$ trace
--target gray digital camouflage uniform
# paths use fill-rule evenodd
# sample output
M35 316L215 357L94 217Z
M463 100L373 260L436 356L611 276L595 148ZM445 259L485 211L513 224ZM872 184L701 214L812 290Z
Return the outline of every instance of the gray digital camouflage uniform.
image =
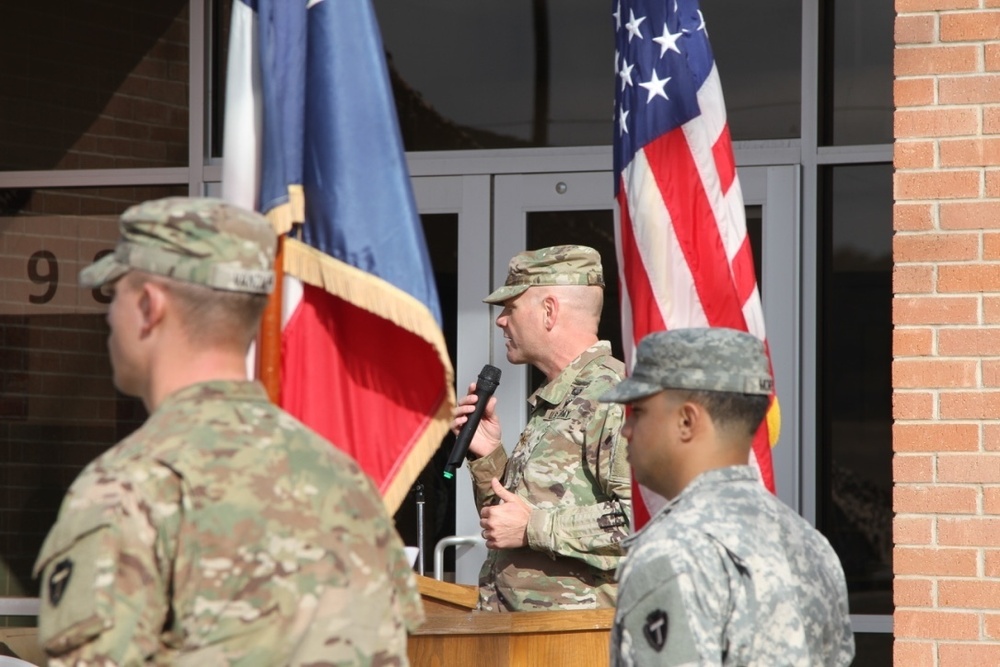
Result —
M54 665L283 665L406 665L406 631L423 621L413 575L391 521L375 489L351 459L269 402L262 387L256 383L217 381L190 386L170 396L139 430L90 464L72 485L35 567L44 576L39 638Z
M527 529L528 547L490 551L480 574L480 608L493 611L514 611L614 607L616 586L614 575L623 553L620 541L629 533L631 510L630 475L620 432L623 419L622 406L598 403L597 398L621 381L625 366L611 356L610 344L602 340L571 363L554 381L543 385L528 399L532 410L526 427L509 460L503 447L469 464L474 481L476 501L480 510L495 499L489 481L497 476L509 490L525 499L534 508Z
M855 653L849 617L846 585L840 562L827 540L807 522L767 491L751 466L737 466L704 472L626 543L629 554L622 566L616 616L611 639L611 664L625 666L666 665L727 665L752 667L793 666L849 666Z
M637 533L626 540L628 554L620 570L617 609L609 648L612 666L681 665L728 665L746 667L798 666L844 666L855 656L845 579L838 556L823 535L764 488L754 467L724 466L706 470L692 480ZM722 328L691 328L649 334L638 344L634 373L600 400L627 404L668 389L767 397L773 389L768 358L762 342L748 333Z

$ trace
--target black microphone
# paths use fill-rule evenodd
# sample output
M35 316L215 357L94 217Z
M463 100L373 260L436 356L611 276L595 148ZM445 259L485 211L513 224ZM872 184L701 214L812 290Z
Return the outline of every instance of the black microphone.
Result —
M473 412L468 415L468 419L459 432L444 470L443 474L446 479L452 479L456 469L460 466L467 453L473 436L483 415L486 405L498 386L502 370L486 363L477 378L475 394L478 398Z

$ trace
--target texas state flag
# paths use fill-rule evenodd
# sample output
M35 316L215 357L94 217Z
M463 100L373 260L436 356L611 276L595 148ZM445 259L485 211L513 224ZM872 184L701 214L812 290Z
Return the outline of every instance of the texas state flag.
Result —
M280 346L269 346L267 325L262 332L262 368L280 372L277 388L279 405L353 456L378 485L391 512L396 509L446 433L454 403L453 372L441 328L441 316L434 278L410 185L377 23L369 0L339 1L235 0L230 34L224 146L223 197L266 214L283 236L279 261L283 272L280 317L274 312L274 337L280 336Z

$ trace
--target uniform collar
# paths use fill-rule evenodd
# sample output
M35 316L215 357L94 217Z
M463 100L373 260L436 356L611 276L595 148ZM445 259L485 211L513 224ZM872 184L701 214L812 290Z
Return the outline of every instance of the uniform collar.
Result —
M167 396L158 407L156 413L181 403L192 401L223 400L236 401L265 402L269 401L265 388L258 382L247 380L214 380L192 384L180 389Z
M739 482L753 481L758 484L762 484L759 471L750 465L738 465L709 470L699 475L686 486L678 495L668 502L637 532L626 538L623 542L623 547L628 547L634 542L645 532L652 529L654 525L664 521L674 508L690 497L709 487Z
M553 381L543 383L528 399L528 403L535 408L540 400L552 405L558 405L565 399L578 376L590 364L599 358L605 357L611 354L611 346L609 341L601 340L589 348L567 365Z

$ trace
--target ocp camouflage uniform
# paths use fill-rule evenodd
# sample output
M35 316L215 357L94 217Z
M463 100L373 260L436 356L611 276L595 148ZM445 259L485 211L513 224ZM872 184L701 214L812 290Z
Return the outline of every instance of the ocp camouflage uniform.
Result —
M140 429L90 464L75 481L36 563L36 574L43 571L40 640L55 665L406 665L406 630L415 628L424 618L412 571L378 493L354 461L268 401L262 386L253 382L215 381L187 386L167 398Z
M497 447L491 454L469 463L479 510L495 501L490 479L496 477L533 507L527 530L527 547L491 550L480 574L480 609L495 611L510 611L612 607L615 603L615 571L623 554L621 540L628 534L631 511L631 487L624 440L619 436L624 414L621 406L598 403L597 398L623 379L624 365L612 357L609 343L601 340L568 365L554 381L542 385L528 400L532 408L528 423L508 460L504 447Z
M855 651L849 617L846 584L838 556L822 535L764 488L755 469L748 466L732 466L703 473L662 509L641 531L625 540L629 555L622 566L616 616L611 639L611 664L624 666L669 665L737 665L746 667L850 665Z

